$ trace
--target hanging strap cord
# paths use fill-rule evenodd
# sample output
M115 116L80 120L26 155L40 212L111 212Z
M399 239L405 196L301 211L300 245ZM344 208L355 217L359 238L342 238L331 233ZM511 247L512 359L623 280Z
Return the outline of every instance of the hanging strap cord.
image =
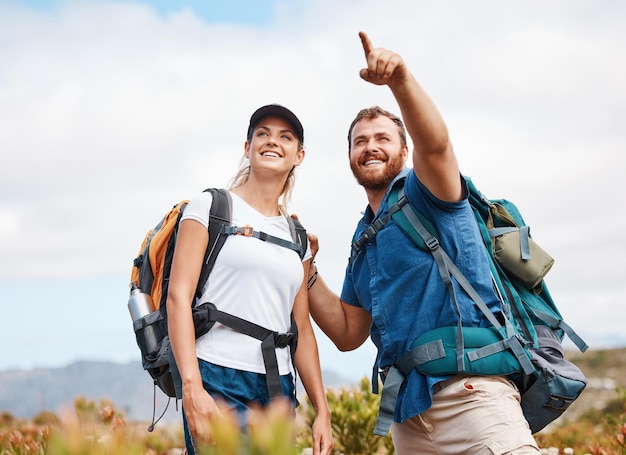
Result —
M580 351L584 353L589 347L583 339L566 323L562 319L558 319L552 316L547 313L531 307L529 307L530 311L538 318L542 320L550 327L554 329L559 329L564 331L568 336L573 343L578 347Z

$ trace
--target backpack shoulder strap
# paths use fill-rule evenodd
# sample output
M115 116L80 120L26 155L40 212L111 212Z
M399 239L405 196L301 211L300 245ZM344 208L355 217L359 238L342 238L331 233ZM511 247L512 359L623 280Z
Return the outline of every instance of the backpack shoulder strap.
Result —
M294 242L300 245L301 249L298 253L299 253L301 259L303 259L308 247L308 239L306 230L300 222L287 214L285 214L289 227L292 238Z
M427 218L409 204L403 190L405 177L395 182L387 197L387 201L389 209L387 214L380 218L375 219L359 238L353 239L351 246L351 255L349 261L350 266L356 257L368 241L375 237L380 230L392 219L419 248L425 251L431 250L424 242L423 238L417 234L404 213L404 205L408 206L413 213L420 219L422 225L424 225L434 238L438 237L437 231Z
M204 191L212 193L212 204L210 210L209 225L208 229L209 233L209 239L200 276L196 290L196 297L200 297L204 287L213 268L218 254L226 240L227 236L222 235L222 226L230 226L232 213L232 201L229 192L224 189L209 188Z
M407 202L406 198L398 200L397 196L393 202L390 198L391 194L395 188L404 183L404 178L395 182L394 187L388 197L389 210L387 214L379 219L377 216L358 238L356 236L356 231L352 240L350 257L348 263L350 267L358 255L362 250L366 243L375 237L379 231L385 227L395 212L400 210L403 204Z
M431 222L409 203L404 192L403 188L394 187L389 194L389 205L399 203L401 210L395 211L392 215L393 220L410 239L421 249L425 251L431 251L432 247L425 243L425 236L419 235L414 225L406 215L412 213L411 218L416 217L419 221L420 225L424 227L429 235L426 237L433 241L438 238L438 232Z

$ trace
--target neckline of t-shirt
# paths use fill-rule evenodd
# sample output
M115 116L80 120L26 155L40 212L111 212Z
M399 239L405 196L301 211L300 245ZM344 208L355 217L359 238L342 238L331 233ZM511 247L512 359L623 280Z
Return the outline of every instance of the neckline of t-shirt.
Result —
M235 193L229 190L231 197L233 196L237 198L240 202L247 206L249 209L253 211L260 216L269 221L275 221L284 218L283 214L272 216L267 216L263 214L257 210L245 201L245 200Z

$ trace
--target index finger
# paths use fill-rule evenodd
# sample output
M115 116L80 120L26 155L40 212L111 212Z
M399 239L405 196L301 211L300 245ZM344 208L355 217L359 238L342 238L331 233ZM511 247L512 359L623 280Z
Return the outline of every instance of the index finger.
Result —
M366 33L361 31L360 33L359 31L359 36L361 40L363 48L366 58L371 52L373 48L373 46L367 34Z

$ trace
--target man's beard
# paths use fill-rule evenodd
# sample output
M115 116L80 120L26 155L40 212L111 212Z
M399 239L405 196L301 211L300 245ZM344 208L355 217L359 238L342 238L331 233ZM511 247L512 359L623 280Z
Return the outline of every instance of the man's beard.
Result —
M379 190L386 189L396 176L401 172L404 167L404 160L401 154L387 160L382 173L372 173L362 169L356 163L350 162L350 166L354 176L360 185L369 190Z

